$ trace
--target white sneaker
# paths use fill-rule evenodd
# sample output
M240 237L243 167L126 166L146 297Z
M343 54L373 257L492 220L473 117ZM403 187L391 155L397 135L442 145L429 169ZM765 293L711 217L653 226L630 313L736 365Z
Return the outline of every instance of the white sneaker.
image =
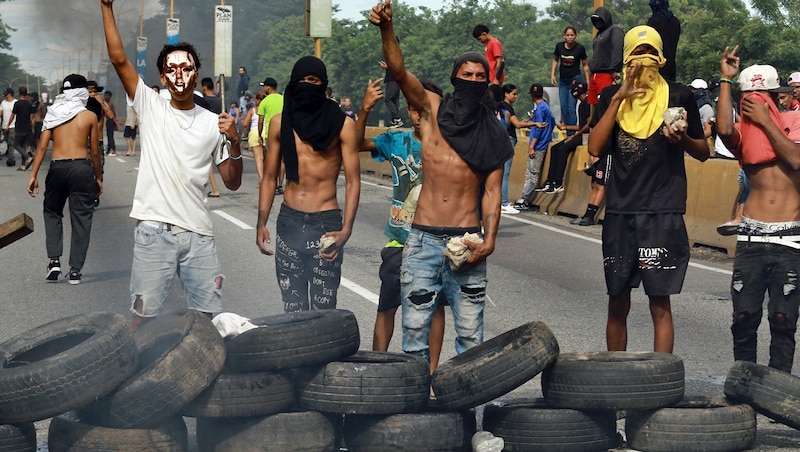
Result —
M501 213L512 214L518 214L520 211L510 204L505 205L501 206Z

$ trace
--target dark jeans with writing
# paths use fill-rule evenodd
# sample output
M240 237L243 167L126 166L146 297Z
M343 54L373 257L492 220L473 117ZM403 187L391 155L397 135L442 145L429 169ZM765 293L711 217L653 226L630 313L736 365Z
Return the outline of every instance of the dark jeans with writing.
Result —
M277 219L275 244L276 274L282 296L285 312L306 311L313 309L336 309L337 293L341 277L341 266L344 250L340 250L337 259L332 263L319 257L319 240L325 232L342 230L342 211L338 209L310 213L298 211L283 204Z
M800 292L798 288L798 273L800 269L800 251L780 244L739 241L737 245L731 287L733 314L732 330L734 359L755 362L757 355L757 331L762 317L764 294L768 293L767 311L771 337L769 366L787 372L791 372L795 348L795 335L798 318L798 307L800 303Z
M89 244L94 209L95 205L94 201L97 197L97 185L91 163L87 158L78 160L52 160L45 182L44 205L44 222L48 257L53 259L61 257L63 250L63 210L68 199L71 225L70 267L79 270L83 267L86 257Z

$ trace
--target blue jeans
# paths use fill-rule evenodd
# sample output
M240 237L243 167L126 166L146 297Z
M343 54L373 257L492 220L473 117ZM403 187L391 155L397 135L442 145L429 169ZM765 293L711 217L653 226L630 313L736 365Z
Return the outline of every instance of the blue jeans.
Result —
M502 198L501 205L509 205L508 190L508 182L513 161L513 153L512 156L505 162L503 175L501 189ZM509 136L513 148L515 148L517 141L517 136Z
M559 79L559 98L562 120L567 125L578 125L576 109L577 101L572 95L570 89L571 83L575 80L583 80L582 75L576 75L575 77L568 79ZM567 135L572 135L576 132L571 130L567 131Z
M486 264L485 260L462 271L451 271L447 257L443 257L443 251L451 237L464 235L462 231L458 234L434 234L412 227L405 245L401 270L401 287L403 346L405 352L417 355L429 360L429 348L428 339L433 315L437 307L437 296L443 292L451 307L457 336L455 344L456 352L461 353L483 342L483 315L486 293ZM447 228L455 232L455 228Z
M132 306L131 311L142 317L155 317L162 311L163 303L167 297L175 274L179 276L186 295L189 308L206 313L222 312L221 288L224 277L220 272L214 237L203 235L161 222L139 221L135 229L135 240L130 285ZM138 313L132 308L138 296L142 301L142 312Z

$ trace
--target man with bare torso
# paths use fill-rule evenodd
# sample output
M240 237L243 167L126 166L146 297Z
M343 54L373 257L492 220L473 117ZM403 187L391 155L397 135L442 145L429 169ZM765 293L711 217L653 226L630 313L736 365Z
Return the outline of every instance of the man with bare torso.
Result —
M795 348L795 336L800 295L797 285L800 268L800 112L790 111L779 113L775 102L780 86L777 72L772 66L756 65L746 68L737 79L741 93L742 123L734 125L732 116L731 87L739 71L740 58L736 55L738 46L729 52L726 47L720 65L720 94L717 109L717 131L728 149L732 149L747 175L750 185L750 191L739 227L731 288L733 311L732 331L734 359L755 362L757 353L757 332L762 316L764 293L769 292L767 307L771 336L769 366L791 373Z
M61 272L60 258L63 251L63 231L62 220L64 204L69 200L72 235L70 251L69 283L75 285L81 282L81 270L84 264L89 244L95 201L102 192L102 168L97 136L99 132L96 126L96 116L85 107L89 96L86 78L77 74L71 74L65 78L62 84L62 93L58 95L44 118L43 131L32 163L33 167L27 186L28 193L33 197L39 192L38 173L52 137L53 141L53 152L47 177L44 198L44 219L46 238L46 246L49 260L46 280L56 282ZM87 139L90 144L91 160L87 159L86 147Z
M486 294L486 257L493 253L499 223L503 164L514 153L505 130L489 108L482 103L488 87L488 64L483 56L475 52L466 52L455 60L451 77L455 92L441 97L425 90L419 80L405 68L403 56L393 29L391 0L373 7L368 20L380 27L385 60L389 71L398 83L409 104L420 114L420 133L422 141L422 160L425 176L411 230L404 250L401 274L401 299L403 311L403 351L429 359L428 337L439 291L444 292L451 306L457 335L456 351L460 353L483 342L483 312ZM483 242L462 241L471 250L466 264L456 270L451 269L442 253L450 239L469 233L481 234L481 219L483 223ZM478 195L483 184L484 190L482 198ZM479 203L483 216L479 216Z
M326 68L322 60L308 56L298 60L295 64L285 92L282 114L274 115L268 125L268 143L265 161L265 171L259 189L257 245L263 254L276 256L276 274L281 291L285 312L336 308L338 286L340 282L344 246L351 235L360 195L360 169L354 122L343 114L336 104L326 99L325 92L328 82ZM274 201L277 176L282 160L286 164L286 183L284 197L276 223L275 250L270 250L271 237L266 225ZM336 184L341 167L345 175L345 204L344 215L338 204Z

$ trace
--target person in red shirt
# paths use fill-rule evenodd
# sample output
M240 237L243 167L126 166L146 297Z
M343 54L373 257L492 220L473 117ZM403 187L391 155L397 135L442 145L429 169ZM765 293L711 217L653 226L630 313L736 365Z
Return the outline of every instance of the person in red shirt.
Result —
M472 33L473 37L485 45L485 57L489 65L489 80L490 84L502 84L505 78L504 61L501 42L491 34L489 29L486 25L480 24L475 26Z

